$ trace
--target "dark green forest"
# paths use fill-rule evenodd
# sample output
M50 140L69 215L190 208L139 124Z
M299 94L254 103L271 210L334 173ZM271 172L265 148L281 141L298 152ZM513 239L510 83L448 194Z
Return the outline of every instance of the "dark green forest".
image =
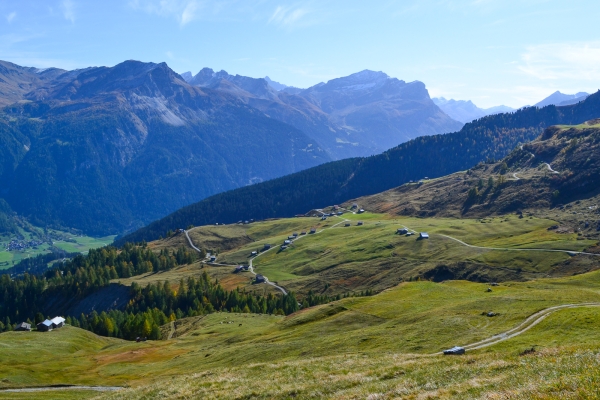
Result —
M181 228L192 224L196 226L217 223L233 223L239 220L287 217L306 212L311 209L339 203L354 198L384 191L407 182L425 177L437 177L473 167L480 162L502 159L517 147L538 137L547 126L558 124L577 124L600 116L600 92L575 105L562 107L548 106L543 108L529 107L512 113L500 114L485 117L468 124L458 133L420 137L373 157L349 159L325 164L284 177L219 194L183 208L131 234L117 240L115 244L120 245L128 241L155 240L171 229Z

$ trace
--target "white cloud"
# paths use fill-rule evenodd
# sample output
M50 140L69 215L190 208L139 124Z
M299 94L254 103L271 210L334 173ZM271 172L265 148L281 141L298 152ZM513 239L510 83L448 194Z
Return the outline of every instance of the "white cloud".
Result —
M201 9L205 6L204 2L196 0L133 0L129 3L132 8L144 11L150 14L154 14L167 17L175 17L182 27L199 18Z
M63 15L65 19L71 21L71 23L75 23L75 14L74 10L75 6L72 0L63 0L61 4L61 8L63 12Z
M12 21L16 16L17 15L16 12L11 12L13 13L8 14L6 17L7 22L9 23L13 22Z
M579 42L577 43L559 43L538 45L528 47L525 52L521 57L522 62L518 64L518 69L524 73L542 80L555 80L600 81L600 42Z
M194 1L190 1L185 7L181 15L181 19L180 23L182 26L194 20L199 7L198 3Z
M298 25L303 18L309 13L309 10L301 7L290 7L278 6L270 18L268 22L277 24L277 25L286 27L291 28Z

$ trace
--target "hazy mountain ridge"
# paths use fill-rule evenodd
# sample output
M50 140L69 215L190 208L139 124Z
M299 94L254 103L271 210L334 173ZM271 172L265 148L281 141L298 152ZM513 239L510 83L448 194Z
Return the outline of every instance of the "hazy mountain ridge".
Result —
M93 233L101 234L134 228L180 207L215 193L294 172L325 162L328 158L318 145L297 129L268 117L224 92L190 86L166 65L128 61L111 68L103 67L68 72L55 70L53 79L42 80L26 68L18 75L19 79L31 78L33 91L16 93L18 102L6 107L0 115L0 133L2 160L0 175L2 193L14 210L40 224L54 224L74 227ZM4 82L10 82L9 77L3 76Z
M557 91L552 94L546 98L539 102L534 105L537 107L543 107L549 105L564 106L568 105L575 104L586 99L589 95L589 93L583 92L579 92L575 94L571 95L562 93L559 91Z
M432 98L433 102L452 118L463 123L467 123L482 117L495 114L514 111L516 109L502 105L485 109L477 107L471 100L463 100L445 99L443 96L438 98Z
M409 83L390 77L383 73L366 70L349 76L335 79L306 89L278 86L262 78L255 79L238 75L233 76L224 71L216 72L209 68L203 68L189 83L222 91L238 96L242 101L274 118L298 128L320 144L334 159L375 154L418 136L450 132L459 129L462 125L448 117L432 102L423 83L417 81Z

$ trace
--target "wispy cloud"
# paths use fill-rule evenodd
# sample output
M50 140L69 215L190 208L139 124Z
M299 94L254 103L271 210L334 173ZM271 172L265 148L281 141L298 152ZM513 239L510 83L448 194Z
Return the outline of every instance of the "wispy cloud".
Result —
M175 17L180 25L182 27L199 18L200 12L205 6L204 2L196 0L133 0L128 4L134 9L141 10L150 14L154 14L167 17Z
M11 23L14 18L15 18L17 14L16 12L12 12L6 16L6 19L8 23Z
M270 18L268 22L276 24L283 27L290 28L297 26L301 23L303 18L310 12L308 9L302 7L294 6L278 6Z
M71 21L71 23L75 23L75 6L72 0L63 0L61 4L61 8L63 12L63 15L65 19Z
M575 43L560 43L536 45L527 47L525 53L522 54L521 61L518 65L518 69L524 73L542 80L555 80L559 79L596 81L600 80L600 42L579 42Z

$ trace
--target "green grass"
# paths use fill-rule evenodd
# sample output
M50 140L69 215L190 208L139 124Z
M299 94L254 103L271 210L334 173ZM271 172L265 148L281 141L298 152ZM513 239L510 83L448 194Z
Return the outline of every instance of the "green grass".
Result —
M366 213L360 215L347 213L342 217L351 221L351 227L340 225L332 229L326 229L343 220L335 217L324 221L314 218L310 219L302 226L288 227L289 222L302 222L306 219L279 220L253 224L252 230L261 232L256 241L219 254L219 261L224 263L239 264L248 262L251 251L261 249L265 242L278 246L295 230L306 229L314 224L325 230L315 235L307 235L298 240L285 251L273 250L257 258L254 262L255 271L267 275L269 279L298 292L303 293L309 289L325 291L330 294L343 293L370 288L380 290L416 276L438 265L465 262L480 266L483 271L493 271L500 279L505 270L516 274L519 270L539 277L570 261L571 257L566 253L559 253L528 251L511 251L510 249L540 248L580 251L597 243L591 240L577 240L576 234L560 234L548 230L555 222L547 219L531 218L518 219L517 215L483 219L419 218L395 218L385 214ZM396 235L396 230L404 226L431 234L431 239L419 241L416 236L408 237ZM504 248L509 250L494 250L470 248L443 236L449 235L474 246ZM363 227L355 225L358 220L364 221Z
M92 249L109 245L112 243L115 237L114 235L104 237L96 238L91 237L87 236L79 236L71 235L70 239L75 241L75 243L71 242L63 241L58 241L54 242L55 246L64 250L68 252L80 252L84 253Z
M102 376L95 373L96 361L94 357L98 352L122 341L97 336L89 332L70 327L66 327L50 332L7 332L0 335L0 374L3 378L0 382L0 388L6 388L68 384L76 384L81 385L98 384L97 377ZM112 378L108 376L103 376L102 381L111 382Z
M505 355L482 355L459 357L429 358L383 353L373 357L357 354L293 360L275 363L256 363L242 367L223 367L209 371L177 376L170 379L105 395L106 399L152 398L169 399L193 398L238 399L311 399L315 398L332 399L470 399L478 398L499 399L595 399L600 388L600 366L595 351L578 348L563 348L552 352L539 352L531 356Z
M9 392L0 392L0 399L2 400L7 399L14 400L38 398L57 400L75 400L93 398L99 395L99 391L89 390L80 390L70 389L68 390L55 390L39 392L25 392L21 393Z
M54 246L68 252L77 252L86 253L89 249L93 249L111 244L115 236L109 236L97 238L81 235L75 235L68 232L56 231L61 236L70 241L58 240L53 242ZM34 257L40 254L45 254L50 252L50 244L44 243L36 248L31 248L21 251L6 251L5 243L10 242L11 236L2 237L2 245L0 248L0 269L4 269L9 268L20 261L27 258ZM36 238L34 233L21 230L21 234L28 240Z
M287 317L246 314L220 313L181 321L191 327L175 340L137 343L98 337L82 330L68 327L48 333L0 333L0 374L2 387L35 386L54 384L131 385L134 389L99 395L106 398L172 397L177 398L209 397L222 398L288 398L296 391L298 397L364 398L373 393L387 393L386 397L427 395L445 398L471 398L518 389L514 394L526 398L539 394L591 393L600 386L597 371L588 367L599 362L595 354L600 348L597 332L600 327L600 308L569 309L556 312L522 335L484 349L469 352L465 357L427 356L447 347L475 342L516 326L533 313L554 305L600 301L600 271L572 277L507 283L486 291L487 285L463 281L433 282L407 282L372 297L350 298L304 310ZM518 355L535 344L534 355ZM492 318L481 314L488 311L500 313Z

